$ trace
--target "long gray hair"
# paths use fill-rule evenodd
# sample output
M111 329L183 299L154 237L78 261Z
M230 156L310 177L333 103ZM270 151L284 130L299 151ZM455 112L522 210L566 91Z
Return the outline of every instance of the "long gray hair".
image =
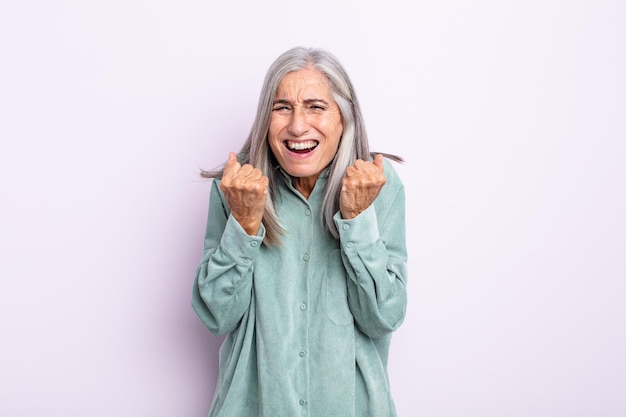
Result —
M238 161L243 164L248 163L262 171L269 180L268 196L263 221L266 231L264 242L268 246L280 243L280 236L284 231L277 216L274 204L277 197L277 163L269 146L267 137L274 98L279 85L284 76L291 72L307 68L317 69L328 79L332 95L341 112L343 124L343 132L337 152L329 167L329 173L321 208L322 222L333 237L338 239L339 235L332 216L339 210L339 200L342 182L346 169L358 159L369 160L370 154L368 139L360 107L352 84L345 70L336 57L327 51L316 48L295 47L286 51L277 58L270 67L266 75L260 95L256 116L248 137L238 155ZM222 178L223 168L212 171L201 171L201 176L208 178ZM383 154L397 161L402 161L398 156Z

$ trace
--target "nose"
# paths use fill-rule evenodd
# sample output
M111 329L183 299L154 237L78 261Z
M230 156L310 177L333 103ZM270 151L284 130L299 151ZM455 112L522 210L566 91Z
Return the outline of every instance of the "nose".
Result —
M307 119L307 115L302 107L295 107L292 112L288 127L289 133L297 137L301 136L309 131L309 124Z

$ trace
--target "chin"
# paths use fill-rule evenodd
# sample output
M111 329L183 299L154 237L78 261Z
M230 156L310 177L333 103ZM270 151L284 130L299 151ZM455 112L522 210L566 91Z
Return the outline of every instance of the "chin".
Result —
M290 176L298 178L306 178L316 176L320 173L314 170L297 168L287 168L283 167L283 168Z

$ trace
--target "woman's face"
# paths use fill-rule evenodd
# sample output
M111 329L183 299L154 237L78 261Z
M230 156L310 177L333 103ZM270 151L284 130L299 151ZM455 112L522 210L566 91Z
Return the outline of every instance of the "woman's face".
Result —
M294 183L299 190L299 184L311 191L319 174L330 164L336 154L343 130L342 117L338 106L332 97L330 86L325 76L316 69L305 68L288 74L282 79L275 95L270 120L268 135L270 147L279 164L290 176L294 177Z

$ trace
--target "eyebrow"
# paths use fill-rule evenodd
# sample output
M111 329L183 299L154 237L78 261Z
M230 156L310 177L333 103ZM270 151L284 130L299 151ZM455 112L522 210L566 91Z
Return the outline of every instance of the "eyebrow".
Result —
M310 98L312 99L305 99L304 102L306 104L317 103L321 103L327 105L329 103L322 99ZM291 104L291 101L290 101L286 99L277 99L273 101L274 106L276 104Z

